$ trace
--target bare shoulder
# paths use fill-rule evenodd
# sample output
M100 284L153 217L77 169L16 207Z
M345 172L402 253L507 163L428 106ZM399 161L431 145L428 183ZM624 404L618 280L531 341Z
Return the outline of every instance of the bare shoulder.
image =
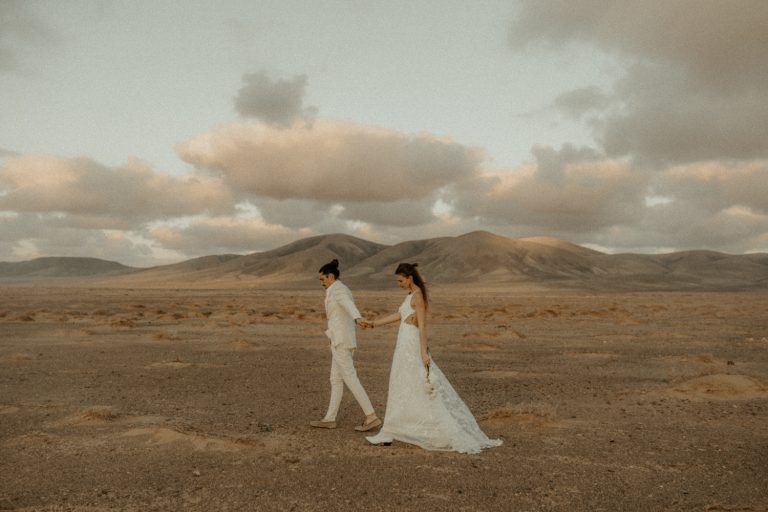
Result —
M422 293L420 290L415 290L412 295L411 304L414 307L424 306L424 301Z

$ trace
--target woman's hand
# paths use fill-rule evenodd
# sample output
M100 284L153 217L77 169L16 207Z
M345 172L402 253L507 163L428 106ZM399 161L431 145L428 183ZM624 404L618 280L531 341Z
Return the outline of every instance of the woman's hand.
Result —
M360 318L355 321L358 326L359 327L363 329L373 328L373 321L370 321L364 318Z
M423 365L424 365L427 369L430 365L431 360L429 354L426 352L422 351L421 353L421 357Z

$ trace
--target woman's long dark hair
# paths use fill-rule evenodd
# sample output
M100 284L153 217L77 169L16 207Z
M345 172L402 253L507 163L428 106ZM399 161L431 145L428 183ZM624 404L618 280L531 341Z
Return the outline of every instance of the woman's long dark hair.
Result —
M428 304L428 297L425 283L416 268L419 264L415 263L412 264L408 263L400 263L396 269L395 274L407 277L411 277L413 281L419 288L421 290L425 305L425 308Z

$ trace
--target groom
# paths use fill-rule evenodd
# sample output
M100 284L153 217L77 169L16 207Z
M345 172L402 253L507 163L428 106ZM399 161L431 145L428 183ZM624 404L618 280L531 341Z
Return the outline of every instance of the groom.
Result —
M328 328L325 332L329 338L332 357L331 376L331 396L327 412L323 420L310 422L311 427L331 429L336 428L336 417L340 405L345 383L367 416L362 424L354 428L358 431L365 432L382 424L377 416L366 393L359 380L353 362L353 355L356 344L355 323L361 327L364 323L360 314L354 303L350 290L339 279L338 259L322 266L319 271L319 280L326 291L325 306L328 323Z

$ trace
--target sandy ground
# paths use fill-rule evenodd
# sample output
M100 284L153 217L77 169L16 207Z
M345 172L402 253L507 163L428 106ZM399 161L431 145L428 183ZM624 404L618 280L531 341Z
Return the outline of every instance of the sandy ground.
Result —
M308 421L322 417L328 400L330 356L324 335L323 290L278 293L254 290L112 290L5 286L0 289L0 510L91 511L122 510L452 510L579 511L684 510L725 511L768 510L768 294L730 293L584 293L556 291L433 289L431 343L433 355L490 437L504 438L504 446L476 455L428 452L407 445L371 446L353 428L363 415L347 391L335 431L309 429ZM395 326L360 333L356 362L362 380L379 412L384 413L389 368L396 334ZM394 311L402 299L401 290L355 293L359 308L368 316Z

